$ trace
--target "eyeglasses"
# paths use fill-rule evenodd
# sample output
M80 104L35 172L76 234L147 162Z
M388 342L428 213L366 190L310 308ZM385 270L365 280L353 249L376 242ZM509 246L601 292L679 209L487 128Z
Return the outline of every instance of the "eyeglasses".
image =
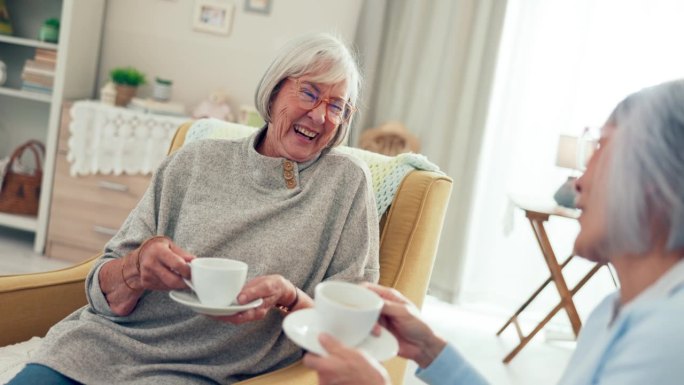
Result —
M582 135L578 138L577 147L577 164L580 171L585 171L592 156L600 147L599 134L595 128L586 127L583 131Z
M294 92L301 108L311 110L317 108L322 102L326 102L326 115L328 120L335 125L339 125L347 122L355 110L355 107L341 98L321 98L318 89L314 84L305 81L301 81L297 78L294 78L296 85Z

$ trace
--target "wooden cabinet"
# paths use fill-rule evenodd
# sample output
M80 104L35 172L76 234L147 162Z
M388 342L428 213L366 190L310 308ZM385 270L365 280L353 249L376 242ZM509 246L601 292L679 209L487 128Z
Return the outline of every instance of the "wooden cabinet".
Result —
M62 113L63 117L59 135L52 199L46 249L46 255L50 257L78 262L100 253L106 243L116 232L142 196L148 185L151 177L139 175L122 175L118 176L97 174L85 176L71 177L69 171L70 165L67 160L70 117L69 112L70 104L66 103Z
M7 80L0 88L0 158L9 156L12 149L29 139L37 139L46 144L46 153L39 211L37 217L0 213L0 225L35 232L33 249L42 254L45 244L52 184L62 101L68 98L91 98L94 92L103 18L105 6L105 0L5 0L13 29L13 35L0 35L0 58L7 66ZM26 61L35 58L37 48L56 52L52 91L47 93L33 92L23 88L22 74ZM60 18L59 41L55 44L37 41L40 28L44 21L50 18Z

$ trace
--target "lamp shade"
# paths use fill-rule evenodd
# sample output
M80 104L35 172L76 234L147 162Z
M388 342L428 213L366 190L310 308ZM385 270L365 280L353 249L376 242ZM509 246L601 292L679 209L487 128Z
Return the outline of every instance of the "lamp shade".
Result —
M576 170L583 170L595 150L596 144L596 140L588 140L569 135L560 135L558 143L556 161L556 166Z

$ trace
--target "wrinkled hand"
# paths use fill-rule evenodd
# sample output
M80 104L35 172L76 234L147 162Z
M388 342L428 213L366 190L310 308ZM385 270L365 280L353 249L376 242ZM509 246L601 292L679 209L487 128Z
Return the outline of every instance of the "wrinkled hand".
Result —
M432 361L442 350L446 344L444 340L434 334L433 330L419 317L419 311L416 306L395 289L369 283L363 283L365 287L375 292L382 297L385 303L381 312L380 324L384 326L397 338L399 345L399 350L398 354L402 357L414 360L423 368L429 365Z
M246 283L237 297L238 304L246 304L259 298L263 298L263 303L257 308L251 309L229 316L215 316L211 318L235 324L240 324L263 319L270 310L277 305L287 305L291 304L297 294L295 285L280 275L269 275L257 277ZM306 295L300 291L299 296Z
M142 289L155 290L165 290L184 289L187 287L182 278L190 278L190 266L187 264L196 257L177 246L174 242L167 238L160 237L151 239L142 245L138 257L140 269L140 285Z
M318 375L319 385L389 385L390 383L388 375L385 369L375 360L362 351L352 348L347 347L333 337L322 332L319 337L319 341L328 354L327 356L320 356L310 353L306 354L303 361L304 365L316 371Z

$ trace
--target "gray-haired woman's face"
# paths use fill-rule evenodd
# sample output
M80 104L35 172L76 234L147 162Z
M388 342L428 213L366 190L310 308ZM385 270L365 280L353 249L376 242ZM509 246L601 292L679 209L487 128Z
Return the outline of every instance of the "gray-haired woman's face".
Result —
M605 126L602 131L602 136L599 142L599 147L593 154L584 173L576 182L577 197L575 203L577 208L581 209L582 213L579 219L580 231L576 239L574 247L575 254L596 262L606 262L608 257L602 254L601 247L606 238L606 203L608 198L606 188L606 159L610 158L611 148L611 137L615 129L614 126Z
M330 142L334 138L339 126L329 119L328 112L330 101L337 98L346 99L348 90L346 82L329 85L310 82L309 77L305 75L297 79L289 78L284 81L271 106L271 121L262 144L258 150L265 156L286 158L298 162L302 162L312 159L320 153ZM298 99L299 85L304 82L313 85L313 89L318 93L323 102L311 109L303 108Z

